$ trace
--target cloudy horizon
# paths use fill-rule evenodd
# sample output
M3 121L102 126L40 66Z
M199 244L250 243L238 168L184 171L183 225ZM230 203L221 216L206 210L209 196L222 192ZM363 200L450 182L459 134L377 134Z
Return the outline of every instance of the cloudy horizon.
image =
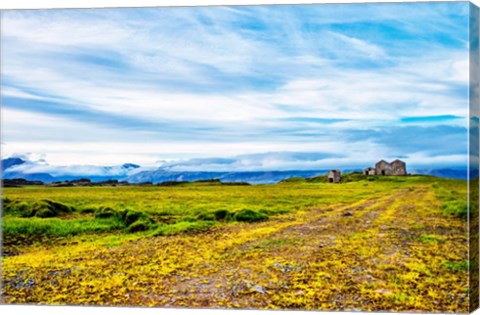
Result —
M180 170L268 170L346 168L369 166L379 160L400 158L417 167L467 166L469 71L469 4L464 2L445 3L364 4L115 9L2 11L1 43L2 47L2 157L27 156L38 165L120 165L127 162L149 167L175 167Z

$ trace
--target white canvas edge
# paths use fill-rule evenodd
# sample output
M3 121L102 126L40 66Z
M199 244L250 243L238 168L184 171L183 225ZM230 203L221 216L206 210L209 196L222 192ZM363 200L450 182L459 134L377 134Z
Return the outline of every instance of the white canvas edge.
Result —
M0 2L0 10L23 9L90 8L144 7L195 6L245 5L301 4L334 4L396 2L468 2L455 0L424 0L420 1L412 0L349 0L327 0L319 1L312 0L308 1L302 0L191 0L87 0L41 0L17 0ZM171 315L219 315L223 314L254 315L270 315L279 314L279 311L215 309L178 309L131 307L107 307L73 306L4 305L0 305L0 314L16 314L61 315L65 314L72 315L81 315L89 311L89 315ZM325 315L336 313L343 315L349 315L372 314L372 312L358 312L338 311L333 312L319 311L280 311L284 315L305 315L312 314ZM471 2L480 7L480 0L472 0ZM375 314L394 314L391 312L373 312ZM473 314L480 315L478 308ZM418 314L432 314L430 313L414 313Z

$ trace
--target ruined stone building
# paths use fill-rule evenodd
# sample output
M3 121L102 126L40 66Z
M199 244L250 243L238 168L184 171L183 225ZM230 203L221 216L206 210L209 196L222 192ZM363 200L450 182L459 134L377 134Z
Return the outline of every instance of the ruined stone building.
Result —
M376 175L392 175L391 172L391 164L385 161L386 160L381 160L375 164L375 171Z
M339 170L330 170L328 173L327 177L327 181L330 183L339 183L341 179L341 171Z
M389 163L384 160L379 161L375 164L375 168L368 168L364 170L364 174L367 175L379 175L390 176L388 175L400 176L407 175L406 168L406 163L400 160L397 159L390 163Z
M363 174L366 175L374 175L376 174L375 169L376 168L369 167L365 169L364 168Z

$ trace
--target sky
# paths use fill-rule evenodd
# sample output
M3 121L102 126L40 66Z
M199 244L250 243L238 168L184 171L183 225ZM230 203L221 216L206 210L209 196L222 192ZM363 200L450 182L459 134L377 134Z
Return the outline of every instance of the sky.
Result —
M391 160L399 158L416 167L442 167L467 166L469 51L469 4L465 2L425 3L164 8L3 11L1 18L1 81L2 157L19 156L50 166L117 165L129 162L151 167L167 167L174 170L244 171L253 170L288 170L367 167L382 159Z

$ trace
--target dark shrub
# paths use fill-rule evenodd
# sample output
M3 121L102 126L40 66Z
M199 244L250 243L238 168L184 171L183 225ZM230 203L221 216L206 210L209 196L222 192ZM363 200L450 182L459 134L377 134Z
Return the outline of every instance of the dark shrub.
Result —
M247 182L223 182L220 184L227 186L250 186L251 184Z
M268 219L268 216L252 210L247 209L243 209L235 214L234 216L234 220L240 222L252 222L263 221Z
M154 227L154 223L153 225L149 220L143 220L143 219L135 222L130 225L127 230L130 232L134 233L137 232L146 231Z
M165 182L161 182L157 183L157 186L172 186L181 185L189 183L188 181L163 181Z
M47 209L52 211L53 212L54 212L49 206L48 204L42 201L38 202L36 202L33 204L32 209L31 216L35 216L37 212L42 211L40 210L45 210Z
M31 217L35 216L41 218L49 218L58 216L66 213L70 213L74 211L74 208L60 203L49 200L42 200L32 204L24 203L19 203L15 205L16 208L15 213L22 217Z
M96 209L94 208L89 207L87 208L80 209L80 213L85 214L91 214L95 213Z
M43 209L36 211L35 216L41 218L51 218L56 216L55 212L50 209L46 208L47 209Z
M225 210L221 209L223 210L218 210L214 212L215 220L227 220L231 219L232 215L232 213L227 210Z
M95 218L110 218L118 215L118 213L114 210L112 208L106 207L101 207L95 211Z
M215 221L215 215L212 213L201 213L197 216L197 220L208 221Z
M11 202L4 204L3 205L3 213L5 214L9 214L22 217L30 217L34 216L35 213L33 212L32 205L25 202L11 201Z
M125 213L124 217L124 221L127 226L129 226L135 222L142 218L146 218L147 216L145 213L136 211L128 210Z
M72 211L75 210L71 207L60 203L49 200L42 200L41 202L42 204L46 204L48 208L54 212L57 215L74 212Z
M202 179L200 180L193 181L196 183L221 183L220 179Z

